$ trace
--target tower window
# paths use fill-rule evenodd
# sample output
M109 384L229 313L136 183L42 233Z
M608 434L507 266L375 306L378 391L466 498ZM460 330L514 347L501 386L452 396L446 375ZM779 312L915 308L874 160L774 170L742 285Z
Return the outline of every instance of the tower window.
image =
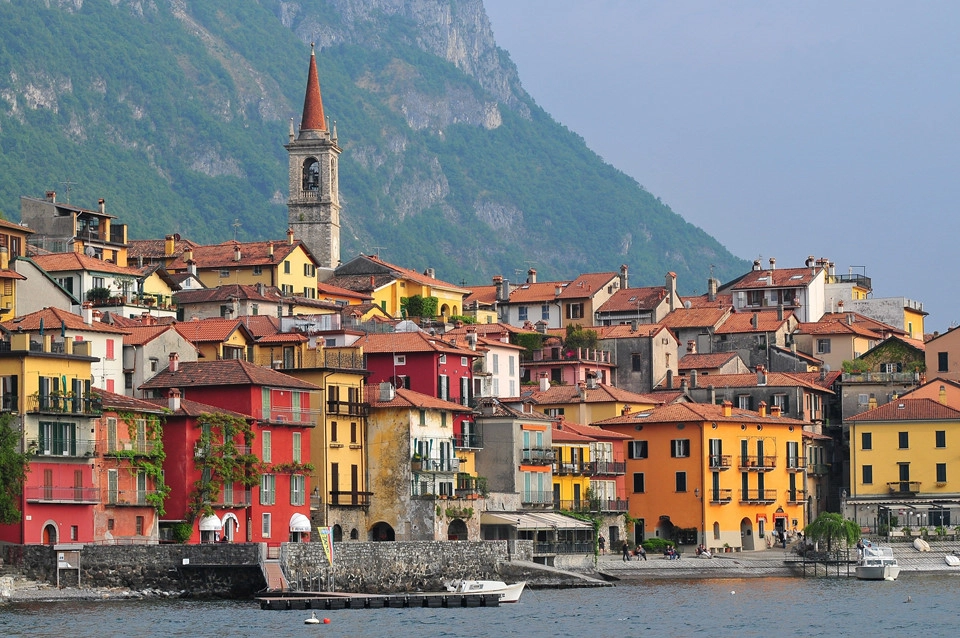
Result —
M303 175L303 191L320 191L320 166L318 161L313 158L309 158L304 162Z

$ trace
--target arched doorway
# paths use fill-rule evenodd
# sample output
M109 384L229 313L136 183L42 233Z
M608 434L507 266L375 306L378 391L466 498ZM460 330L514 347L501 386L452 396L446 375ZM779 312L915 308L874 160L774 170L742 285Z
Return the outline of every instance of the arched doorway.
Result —
M448 540L468 540L468 531L465 522L460 519L455 519L449 524L447 536L448 536Z
M227 513L223 515L222 524L222 535L221 540L224 542L235 542L235 537L239 530L239 522L236 516L232 513Z
M656 536L668 540L673 539L674 533L674 526L669 517L665 515L659 518L656 528Z
M46 545L54 545L57 543L58 535L56 525L52 523L49 523L44 526L42 533L42 543Z
M359 540L359 532L356 528L352 528L350 534L350 540L355 540L353 541Z
M384 522L378 522L371 528L371 540L377 542L390 542L395 541L395 533L392 527L388 524Z
M333 541L337 543L342 542L343 538L343 531L342 527L338 524L333 526L332 534L333 532Z
M755 550L755 538L753 532L753 523L749 518L745 517L741 520L740 526L742 549L745 551L751 551Z

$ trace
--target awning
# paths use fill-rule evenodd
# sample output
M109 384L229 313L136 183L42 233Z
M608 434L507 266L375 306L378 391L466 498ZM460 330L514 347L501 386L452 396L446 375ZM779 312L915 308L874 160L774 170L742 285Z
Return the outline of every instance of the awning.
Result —
M593 525L589 523L560 514L549 512L524 512L510 513L504 512L502 513L482 513L480 521L482 525L506 525L515 527L519 530L556 529L593 529Z
M215 515L210 515L201 519L199 523L199 531L218 531L222 530L222 521Z
M310 533L311 529L311 525L309 520L305 515L298 513L294 513L290 520L289 529L292 532Z

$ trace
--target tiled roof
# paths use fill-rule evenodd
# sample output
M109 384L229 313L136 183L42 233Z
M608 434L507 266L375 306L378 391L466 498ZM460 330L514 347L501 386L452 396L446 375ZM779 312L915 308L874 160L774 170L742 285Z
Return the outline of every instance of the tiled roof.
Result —
M161 389L173 387L182 388L210 386L251 385L310 390L320 390L318 386L268 368L237 359L212 361L180 362L178 371L172 372L167 367L142 385L143 389Z
M124 345L140 346L144 345L169 330L174 330L173 325L153 325L147 326L139 325L131 326L124 329L129 333L124 338Z
M796 372L786 373L791 377L796 378L805 382L810 385L828 389L832 392L832 388L837 379L843 375L842 370L834 371L812 372Z
M596 332L599 340L616 339L639 338L651 338L668 329L662 324L641 323L637 325L635 329L631 325L623 324L608 326L595 326L587 328ZM565 329L557 335L565 338ZM550 330L552 335L554 330Z
M678 362L678 370L694 370L717 369L727 363L738 355L734 352L720 352L716 353L693 353L684 355Z
M465 324L462 326L445 331L444 338L457 337L463 336L472 331L480 337L488 338L492 339L504 335L530 334L531 330L525 330L506 323L489 323Z
M845 312L825 313L820 320L822 322L831 321L850 322L864 326L877 332L893 335L905 336L907 334L905 330L858 313L846 311Z
M557 419L532 409L532 403L526 400L519 406L510 405L510 403L517 403L521 399L509 399L483 398L479 400L480 406L480 410L482 417L502 418L509 418L518 420L551 422Z
M0 279L25 280L28 278L12 269L0 269Z
M226 284L211 288L178 291L174 295L174 303L181 304L204 303L223 301L230 301L234 299L270 303L276 303L282 298L276 288L264 288L262 293L256 285Z
M230 241L213 245L203 245L194 247L192 251L192 258L198 269L234 268L238 266L267 266L271 267L279 265L292 253L298 248L302 248L307 255L313 259L305 245L299 239L290 244L285 240L274 240L272 241L246 242ZM168 269L173 270L184 270L188 268L183 253L169 264ZM235 260L235 250L238 246L240 250L240 261ZM273 250L272 257L270 253L271 246Z
M614 293L612 297L600 306L596 311L605 313L612 312L637 312L641 310L653 310L667 297L668 293L667 289L663 287L623 288Z
M93 391L100 396L104 410L111 411L120 411L144 412L157 414L165 412L162 408L155 403L111 392L98 388L93 388Z
M35 231L25 226L23 226L17 223L2 219L0 219L0 228L18 231L27 235L36 233Z
M551 302L563 295L564 289L573 282L561 281L557 282L520 283L515 286L511 283L511 290L509 296L509 302L513 304ZM559 297L557 293L558 286L561 289Z
M845 419L845 421L878 422L936 420L943 420L960 421L960 411L943 404L936 400L927 398L912 399L900 398L863 413Z
M478 301L482 305L490 306L496 301L496 295L497 287L494 285L482 285L471 287L471 292L464 300L464 307L471 306Z
M882 333L877 332L864 325L856 323L851 324L841 321L821 321L810 323L810 322L798 324L798 333L803 334L817 336L823 336L827 335L834 336L858 336L875 340L879 340L883 339Z
M785 311L783 320L778 318L778 313L776 309L767 311L743 312L731 313L722 324L715 330L715 334L738 334L756 332L774 332L780 329L792 316L792 311ZM753 326L754 317L756 317L757 327Z
M263 345L270 344L293 343L293 344L302 343L309 341L307 337L299 333L276 333L263 336L256 339L257 343Z
M585 425L564 420L563 419L562 424L564 429L574 431L581 435L598 440L604 440L617 439L624 440L633 439L632 435L606 430L593 425Z
M799 420L782 416L761 416L758 412L733 408L731 416L727 417L723 415L724 406L711 404L697 403L674 403L654 408L650 410L629 413L601 421L594 424L602 427L608 425L634 425L654 423L700 422L711 421L731 421L802 426L804 422Z
M253 340L253 337L240 319L231 319L210 318L206 319L182 322L175 324L175 328L184 338L193 343L220 342L227 340L237 329L242 330L247 336L248 340Z
M562 290L559 296L560 299L574 299L591 297L605 288L613 281L619 279L618 273L614 272L596 273L583 274L578 277Z
M403 279L427 286L467 294L471 291L447 282L443 281L417 271L392 264L372 255L362 255L358 258L365 260L376 266L389 270L392 274L386 276L385 282L381 283L385 275L376 272L377 288L397 279ZM341 277L338 275L327 282L353 290L367 290L372 288L359 288L341 283ZM357 274L350 277L367 277L368 283L371 275Z
M394 391L394 398L389 401L380 401L380 384L371 384L366 386L366 395L368 402L372 408L417 408L443 410L461 412L472 412L472 408L407 389L398 387Z
M384 273L376 274L336 275L325 282L325 283L357 293L371 293L395 281L395 277Z
M709 327L717 327L726 316L732 312L729 306L724 308L708 307L678 308L669 313L660 322L669 328L674 329Z
M331 301L340 298L356 299L363 301L368 301L372 299L371 295L330 284L329 280L325 282L318 283L317 288L317 296L320 301L324 300Z
M681 297L681 303L685 306L689 303L689 308L733 308L733 303L732 294L723 294L717 293L712 301L707 294L697 296Z
M170 414L180 416L198 417L204 414L222 414L231 417L252 420L251 416L219 407L213 406L195 401L181 398L179 409ZM161 408L169 408L169 399L149 399L145 401Z
M84 271L126 275L137 278L140 274L137 269L119 266L113 263L75 252L64 252L33 256L33 261L42 269L47 272Z
M151 260L157 260L169 257L179 256L186 248L194 248L200 245L195 242L177 236L174 240L174 250L173 255L166 255L166 239L128 240L127 247L128 261L135 262L140 257Z
M280 323L278 318L270 315L246 315L238 318L255 338L259 338L276 334L280 331Z
M659 400L648 395L634 393L612 386L600 384L593 388L585 388L585 403L605 403L614 402L652 404L659 403ZM537 389L531 389L523 392L523 397L528 398L539 404L580 403L579 387L572 385L553 385L544 392Z
M581 434L568 427L564 427L565 423L554 422L552 426L551 438L553 443L586 443L595 442L594 438Z
M81 316L54 307L50 307L1 323L3 327L12 332L20 331L33 332L39 331L42 320L45 332L52 334L60 330L61 326L65 324L68 330L79 332L90 332L123 335L127 334L127 330L109 325L96 320L90 324L86 324Z
M369 333L353 344L358 347L362 347L364 352L369 354L378 353L398 353L431 352L452 354L459 356L480 356L480 354L465 347L455 346L440 338L420 331L416 332L384 333Z
M791 288L805 286L812 282L815 276L822 268L818 266L814 269L807 267L803 268L787 268L771 270L767 269L749 271L736 285L732 286L731 290L740 290L762 288Z
M777 388L792 387L805 387L809 389L825 392L831 392L830 390L811 380L806 375L816 376L820 373L799 373L765 372L766 380L765 387ZM758 387L758 376L754 373L740 373L736 374L709 374L699 386L704 388L706 384L712 385L717 390L728 388L749 388Z

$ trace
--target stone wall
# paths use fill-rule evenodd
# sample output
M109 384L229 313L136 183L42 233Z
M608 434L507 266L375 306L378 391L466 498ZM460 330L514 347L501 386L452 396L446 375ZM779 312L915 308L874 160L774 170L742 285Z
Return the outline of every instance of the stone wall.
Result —
M463 578L502 580L501 572L511 557L510 549L514 550L513 557L522 558L532 556L532 547L521 547L525 541L516 541L513 548L508 548L508 541L411 541L407 542L374 542L344 543L336 545L332 578L335 590L362 593L391 593L407 591L443 591L444 581ZM330 569L320 543L304 544L283 544L281 556L281 564L292 589L313 589L318 583L326 587L331 577Z

